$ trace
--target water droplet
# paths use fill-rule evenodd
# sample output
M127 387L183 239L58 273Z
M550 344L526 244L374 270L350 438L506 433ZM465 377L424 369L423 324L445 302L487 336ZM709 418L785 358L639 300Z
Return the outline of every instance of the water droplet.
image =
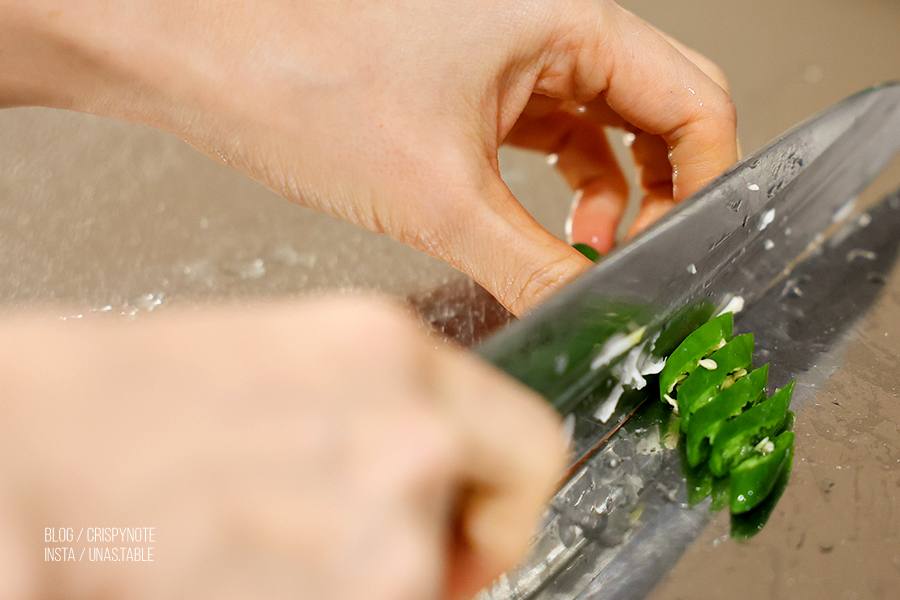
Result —
M761 189L760 188L757 184L753 183L749 183L748 185L747 183L747 189L751 191L758 191Z
M631 147L636 139L636 134L632 132L625 132L622 138L623 144L627 147Z
M760 232L764 230L774 221L776 212L774 208L772 208L763 213L760 218L757 228Z
M552 165L554 165L558 163L559 157L557 153L551 153L546 156L546 160L547 164Z

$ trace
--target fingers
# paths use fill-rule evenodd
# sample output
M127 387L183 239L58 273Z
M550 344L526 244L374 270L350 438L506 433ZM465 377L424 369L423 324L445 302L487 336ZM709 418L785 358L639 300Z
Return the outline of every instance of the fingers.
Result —
M547 109L546 104L549 99L538 96L532 102L542 108L537 115L527 109L508 136L507 141L519 146L541 151L555 157L555 165L577 195L569 221L568 232L571 243L587 243L602 253L608 252L615 243L616 230L626 207L628 196L628 185L600 123L569 112L557 101L555 110Z
M737 155L735 110L727 94L698 67L643 22L626 13L619 28L612 28L617 35L636 37L641 48L634 51L632 60L622 61L622 50L614 51L616 64L623 66L610 74L606 98L611 107L644 131L662 136L668 146L668 159L672 169L673 200L679 201L691 194L735 162ZM618 47L628 46L623 38Z
M604 27L597 28L596 7L588 5L583 9L591 12L590 16L573 12L571 16L573 29L564 29L571 52L555 54L537 85L537 91L556 97L593 99L586 104L590 108L596 103L601 111L605 103L633 126L648 133L661 136L667 146L667 159L672 169L673 197L678 202L700 188L734 162L737 156L734 108L727 93L690 60L651 27L630 13L612 3L603 4ZM557 76L563 67L568 67L573 76L568 80Z
M461 475L466 485L461 491L458 508L457 539L450 556L447 584L449 598L469 598L478 590L523 559L544 509L563 471L566 457L565 442L559 418L545 400L490 368L465 356L455 368L445 371L444 387L453 398L478 398L474 401L454 403L450 409L462 435Z
M593 264L580 253L545 229L523 208L500 178L495 159L489 158L485 153L475 165L467 164L470 156L428 172L447 173L448 177L437 186L433 178L421 183L422 195L426 194L433 209L418 213L411 219L409 215L403 215L403 230L391 229L392 234L396 239L445 261L470 276L516 316L521 316L574 279Z
M421 403L392 405L392 411L368 412L361 423L372 428L369 443L355 447L369 449L364 456L378 459L361 472L371 472L369 498L376 500L383 495L402 494L408 502L401 504L409 515L424 517L420 523L414 521L409 529L435 535L446 562L445 580L446 598L467 599L523 558L543 510L564 470L566 445L559 418L547 402L533 392L468 353L438 344L413 328L410 321L368 306L345 313L342 322L356 325L355 329L371 329L374 318L376 334L391 351L369 359L365 353L347 353L358 370L367 361L374 367L369 382L396 379L384 401L404 395ZM435 517L434 510L448 510L441 497L453 505L443 521ZM404 419L397 428L396 418L410 413L415 419ZM368 403L379 390L373 387L365 396ZM387 440L384 432L394 432Z
M640 209L634 220L630 225L625 239L633 237L666 213L675 203L673 197L672 168L667 159L667 149L664 141L658 136L653 136L644 132L637 132L632 147L632 154L640 174L640 182L644 195L642 199Z
M364 468L357 471L365 476L370 492L365 497L373 503L400 494L404 511L411 519L397 518L396 532L405 521L409 530L433 536L445 562L445 598L466 600L523 558L546 505L565 467L566 443L557 413L538 395L468 353L437 343L421 334L405 316L380 310L377 305L362 305L338 315L341 323L363 333L373 329L383 348L390 349L375 356L349 348L344 353L359 374L368 362L372 368L363 405L354 407L354 414L363 410L363 419L348 416L347 420L368 429L354 432L366 438L366 444L347 444L362 451ZM379 396L391 404L390 410L367 411L366 406ZM404 396L412 400L411 406L391 401ZM352 377L344 385L359 389Z
M469 220L463 231L463 239L458 239L462 269L490 292L515 315L521 316L563 287L590 266L591 262L569 245L548 232L536 222L518 202L497 175L480 197L490 199L487 203L471 202Z
M627 185L603 134L603 127L620 127L635 134L632 152L645 196L627 237L636 234L732 164L738 157L734 110L727 91L727 81L721 70L712 62L611 3L602 5L605 17L602 28L584 25L597 22L596 15L575 15L576 25L564 29L568 51L555 54L537 82L534 90L553 98L533 97L506 141L558 156L557 167L580 197L576 197L570 217L571 241L589 244L604 253L611 249L627 200ZM560 76L568 71L572 77Z

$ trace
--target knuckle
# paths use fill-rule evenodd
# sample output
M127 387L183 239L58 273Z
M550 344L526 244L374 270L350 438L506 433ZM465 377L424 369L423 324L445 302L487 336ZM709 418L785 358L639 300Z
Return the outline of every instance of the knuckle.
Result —
M737 109L736 105L729 96L722 108L725 116L732 128L736 129L738 118Z
M564 283L574 278L576 274L573 270L571 262L567 257L560 257L535 270L526 270L510 280L507 285L501 288L501 302L514 314L520 317L555 291Z

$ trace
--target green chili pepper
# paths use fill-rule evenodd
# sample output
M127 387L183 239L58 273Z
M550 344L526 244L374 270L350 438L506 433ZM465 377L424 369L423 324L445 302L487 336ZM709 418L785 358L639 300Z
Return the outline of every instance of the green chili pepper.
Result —
M792 458L794 434L788 430L780 434L774 441L774 447L770 452L763 454L756 454L748 458L732 469L730 473L731 482L730 509L732 514L739 514L744 513L756 507L771 493L780 474L790 463Z
M717 477L713 477L710 510L714 512L718 511L729 505L730 491L730 479L726 477L722 478Z
M709 496L712 490L712 486L713 476L706 463L694 465L689 464L687 457L685 445L683 443L678 445L682 475L685 480L687 491L687 496L689 505L693 506Z
M671 327L671 338L658 349L662 356L671 352L659 377L660 394L668 403L677 405L677 418L670 421L684 433L679 446L689 503L693 505L708 497L713 512L728 506L732 515L732 536L739 538L749 537L761 529L786 485L792 464L794 434L790 432L794 416L788 409L794 386L794 381L767 399L766 388L769 366L765 365L749 373L754 341L751 333L732 339L733 315L726 313L706 322L687 336L682 331L691 331L693 323L677 323Z
M594 262L598 262L603 256L601 253L591 246L587 244L581 243L576 243L571 246L577 250L590 260Z
M762 530L775 508L789 481L792 468L793 450L792 443L788 452L788 457L774 483L771 491L760 504L747 512L731 515L731 537L739 541L751 538Z
M668 358L681 343L693 332L712 318L716 311L716 305L707 299L703 299L686 305L679 309L663 327L652 347L652 353L655 357Z
M709 402L722 390L732 385L734 381L745 375L751 364L753 345L753 334L745 334L728 341L726 345L709 356L709 368L702 366L697 368L682 382L677 391L677 403L682 422L682 431L689 432L693 413Z
M767 364L751 372L718 394L708 403L698 408L690 419L690 426L686 434L686 453L690 466L696 466L708 458L711 447L719 430L726 419L739 415L745 407L755 405L766 397L765 391L769 365Z
M751 454L755 445L759 443L763 438L772 436L782 430L786 422L789 405L795 382L791 382L767 400L733 418L728 420L721 426L713 445L709 463L711 471L718 476L723 476Z
M696 505L707 497L712 496L710 510L717 511L729 504L729 478L720 478L713 475L706 462L695 466L690 466L682 455L683 474L686 481L688 503L692 506Z
M660 391L662 396L671 394L677 384L688 376L698 367L699 361L723 346L732 337L733 327L733 313L725 313L702 325L692 333L672 352L660 374Z

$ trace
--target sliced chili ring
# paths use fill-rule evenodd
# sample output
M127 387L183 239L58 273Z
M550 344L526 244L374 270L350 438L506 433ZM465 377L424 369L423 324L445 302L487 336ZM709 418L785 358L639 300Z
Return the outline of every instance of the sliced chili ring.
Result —
M733 313L725 313L705 323L685 338L683 342L677 347L667 359L659 378L661 395L665 396L671 394L677 384L692 373L698 366L700 360L708 356L721 347L731 338L733 330Z
M713 399L723 388L728 387L729 378L741 373L745 375L751 364L753 345L753 334L744 334L729 341L726 345L709 356L711 368L700 367L694 370L679 386L677 392L677 402L683 431L689 431L693 413Z
M788 408L795 382L791 382L767 400L728 420L721 426L713 445L709 463L711 471L718 476L723 476L751 454L755 445L764 438L772 436L780 431L786 423Z
M744 513L754 508L762 502L771 492L782 471L789 466L792 460L794 433L789 431L784 431L774 441L774 449L768 453L751 456L732 469L730 473L731 484L730 503L731 514L739 514Z
M750 373L719 393L708 403L699 407L690 418L690 426L686 434L686 452L690 466L696 466L708 458L711 446L714 442L717 434L726 419L739 415L746 406L754 406L766 397L766 387L769 365L767 364Z

